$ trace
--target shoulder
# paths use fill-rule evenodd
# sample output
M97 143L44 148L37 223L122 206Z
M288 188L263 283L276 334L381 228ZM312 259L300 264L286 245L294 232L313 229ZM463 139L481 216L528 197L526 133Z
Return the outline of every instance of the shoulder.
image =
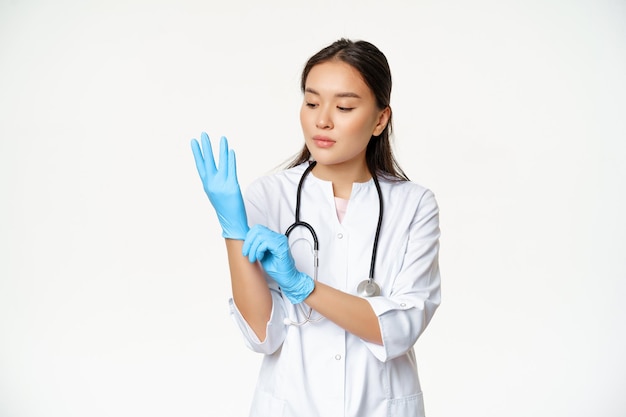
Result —
M411 218L411 224L419 224L425 221L433 221L435 225L438 222L439 206L434 193L428 188L420 184L410 181L404 181L391 178L379 178L379 179L385 202L385 213L389 213L390 217L395 218Z
M384 206L385 214L388 214L387 218L396 225L418 234L432 234L432 236L438 236L439 214L439 207L434 194L430 189L420 184L410 181L403 181L392 179L379 180L385 201Z
M296 189L302 175L308 164L304 163L295 167L272 173L266 174L252 181L246 190L246 196L252 199L259 197L265 197L285 191L286 192L292 192Z
M425 199L434 200L434 193L428 188L420 184L411 181L401 180L388 176L382 176L378 178L381 186L381 190L388 195L389 198L395 201L413 201L418 203Z

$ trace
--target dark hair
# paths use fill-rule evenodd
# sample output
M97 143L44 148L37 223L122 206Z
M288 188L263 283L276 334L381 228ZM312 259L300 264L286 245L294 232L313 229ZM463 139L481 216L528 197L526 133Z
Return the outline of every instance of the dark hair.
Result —
M381 110L389 107L392 85L391 72L385 55L374 45L366 41L354 41L342 38L324 48L310 58L304 67L301 78L301 89L304 93L307 76L314 66L330 61L339 60L348 64L358 71L366 84L371 89L376 99L377 105ZM366 150L366 163L371 174L384 173L401 180L408 180L407 176L399 166L393 154L390 141L392 126L391 113L387 125L380 135L371 137ZM293 167L309 160L311 155L305 144L303 149L288 166Z

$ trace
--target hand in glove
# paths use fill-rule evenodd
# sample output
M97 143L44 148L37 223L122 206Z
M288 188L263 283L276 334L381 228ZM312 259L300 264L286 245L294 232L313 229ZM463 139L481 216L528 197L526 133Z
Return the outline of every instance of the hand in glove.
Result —
M285 235L274 232L264 226L258 225L254 225L250 230L245 239L242 251L243 255L248 257L250 262L254 262L259 261L268 275L270 275L279 285L282 291L293 304L298 304L308 297L314 288L314 280L308 275L297 270L289 246L288 239Z
M203 184L204 189L217 214L223 232L222 237L239 240L244 240L249 229L242 194L237 180L235 155L233 150L229 150L227 139L222 137L220 143L219 169L216 168L210 141L207 134L203 132L201 136L202 148L196 139L191 140L191 145L197 170Z

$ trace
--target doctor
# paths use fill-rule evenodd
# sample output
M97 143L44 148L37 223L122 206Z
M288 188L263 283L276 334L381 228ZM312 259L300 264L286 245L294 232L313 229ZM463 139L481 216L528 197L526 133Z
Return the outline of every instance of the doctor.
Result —
M438 263L439 235L438 205L431 191L410 181L396 163L391 149L391 74L385 55L369 42L340 39L313 55L304 67L301 80L303 99L300 116L305 146L284 171L257 179L247 190L245 201L237 181L235 157L225 138L221 139L217 168L208 136L203 132L200 143L192 139L193 156L205 191L218 216L226 245L232 285L231 313L249 348L264 355L250 412L250 417L424 416L424 405L413 346L440 304L440 277Z

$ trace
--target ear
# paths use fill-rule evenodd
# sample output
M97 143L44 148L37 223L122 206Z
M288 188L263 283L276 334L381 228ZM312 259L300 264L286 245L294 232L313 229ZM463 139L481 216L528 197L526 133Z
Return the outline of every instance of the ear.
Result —
M374 128L373 132L373 136L378 136L383 132L387 125L391 117L391 110L390 106L388 106L380 112L376 126Z

